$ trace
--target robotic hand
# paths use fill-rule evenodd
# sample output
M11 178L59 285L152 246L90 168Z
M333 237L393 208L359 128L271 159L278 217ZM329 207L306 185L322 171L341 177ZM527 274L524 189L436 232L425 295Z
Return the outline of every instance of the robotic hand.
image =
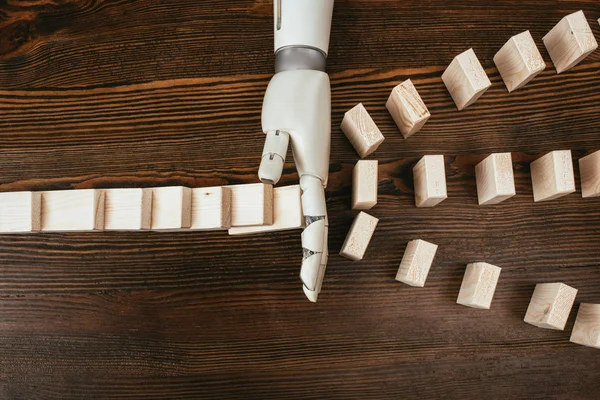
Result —
M328 223L325 196L325 188L327 184L330 152L331 116L330 82L325 70L334 0L274 0L276 73L269 84L264 98L262 114L262 128L266 138L259 173L260 180L265 183L276 184L281 176L289 142L291 141L293 155L299 175L302 193L302 203L306 226L302 234L303 259L300 275L303 285L304 292L310 301L315 302L320 292L328 257Z

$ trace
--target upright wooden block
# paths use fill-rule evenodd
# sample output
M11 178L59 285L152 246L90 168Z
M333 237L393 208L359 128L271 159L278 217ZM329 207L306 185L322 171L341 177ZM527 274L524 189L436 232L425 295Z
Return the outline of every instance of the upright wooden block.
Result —
M379 221L378 219L364 212L360 212L355 218L346 237L339 254L349 259L356 261L362 260L367 249L373 234Z
M442 79L457 106L458 110L462 110L476 101L491 85L491 83L475 54L472 48L455 57L443 74Z
M420 287L424 286L431 266L436 253L438 246L423 240L414 240L409 242L406 249L397 273L395 280L402 282L411 286Z
M105 190L105 213L104 230L139 230L150 229L151 225L152 203L152 189L109 189Z
M494 295L499 277L501 272L501 268L484 262L479 262L467 265L466 271L462 283L457 301L457 303L466 306L479 309L489 309Z
M204 230L208 231L217 230L225 230L231 228L232 212L232 190L227 187L208 187L204 188L198 188L192 189L192 220L190 229L195 230Z
M404 138L407 138L420 130L430 117L430 113L410 79L408 79L394 88L391 93L387 101L386 106L402 134Z
M370 209L377 204L378 184L378 160L359 160L353 170L352 197L352 210L366 210Z
M232 216L231 227L263 225L272 225L274 221L273 213L274 211L274 204L273 200L274 196L273 186L269 184L258 183L254 184L244 184L228 186L232 192Z
M579 160L580 176L581 180L582 194L582 198L595 197L600 196L600 150L584 157Z
M575 184L572 160L570 150L553 151L536 160L530 165L532 180L534 199L535 202L552 200L569 194L575 192Z
M582 10L566 16L545 35L543 39L544 44L559 74L575 66L591 53L597 49L598 45L584 14Z
M0 233L35 232L41 230L41 192L6 192L0 194Z
M545 63L529 31L526 31L512 37L496 54L493 60L509 92L511 92L524 86L538 74L545 69Z
M361 158L368 156L376 150L385 139L365 108L361 102L353 108L345 113L341 126L341 128Z
M292 230L295 229L300 229L304 227L304 219L301 200L302 191L299 185L278 187L274 188L274 193L273 197L274 201L274 220L272 225L264 225L240 227L233 227L229 229L229 235L243 235Z
M171 187L161 187L152 189L152 221L151 228L154 230L170 230L191 228L191 213L192 191L190 188L178 186Z
M548 329L563 330L566 324L578 290L562 283L547 283L545 284L538 284L535 289L525 316L524 321L535 326Z
M592 347L600 349L600 304L581 303L570 339L571 342L586 346Z
M476 166L475 170L479 205L490 205L497 204L515 195L516 194L513 171L511 153L496 153L489 156Z
M46 191L41 193L41 210L42 218L41 231L81 231L104 230L105 194L105 190L89 189L83 190Z
M444 159L443 155L426 155L418 162L413 169L416 207L433 207L447 198L446 178L445 173Z

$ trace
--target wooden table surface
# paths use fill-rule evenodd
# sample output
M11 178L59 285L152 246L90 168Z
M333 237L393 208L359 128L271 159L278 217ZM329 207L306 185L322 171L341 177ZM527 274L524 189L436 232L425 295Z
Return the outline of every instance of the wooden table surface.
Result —
M249 399L253 398L320 399L458 398L463 399L600 399L600 351L568 342L579 302L600 303L600 199L581 199L578 158L600 148L600 49L568 73L557 75L541 39L564 15L583 9L598 40L599 1L435 0L336 0L328 66L332 84L332 148L327 200L330 216L330 261L318 305L305 300L298 277L301 254L299 231L232 238L225 233L73 233L0 236L0 399ZM193 187L255 182L264 138L259 128L262 97L273 71L271 1L182 0L162 1L0 0L0 191L189 185ZM355 213L350 210L351 170L358 157L339 128L344 111L363 101L387 139L372 157L380 160L379 203L371 212L381 221L363 262L354 263L337 255ZM529 28L547 64L546 70L521 90L508 94L491 58L510 37ZM528 164L549 150L572 149L578 192L562 199L534 205ZM580 290L565 331L543 330L522 322L535 283L558 281ZM458 113L440 78L453 57L472 46L494 84L477 103ZM486 208L477 206L474 167L487 153L512 151L518 196L500 205ZM404 141L384 106L391 88L408 77L412 79L433 115L422 131ZM449 198L434 209L415 209L411 167L424 154L445 154ZM466 263L483 260L503 268L491 311L475 310L455 304ZM424 288L412 288L393 280L407 242L420 237L441 246ZM290 155L281 184L295 184L298 178Z

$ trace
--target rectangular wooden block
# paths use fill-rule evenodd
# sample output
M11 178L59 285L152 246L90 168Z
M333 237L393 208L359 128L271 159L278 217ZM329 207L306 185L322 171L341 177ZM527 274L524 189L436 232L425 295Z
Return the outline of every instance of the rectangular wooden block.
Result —
M582 192L582 197L584 198L600 196L600 150L580 159L579 162L580 173Z
M341 126L341 128L361 158L368 156L376 150L385 139L377 126L361 102L353 108L345 113Z
M411 80L408 79L393 89L387 101L386 106L402 134L405 139L419 131L431 116L429 111L417 91Z
M352 210L366 210L370 209L377 204L378 184L378 160L359 160L353 170L352 197Z
M6 192L0 194L0 233L36 232L41 230L41 192Z
M195 230L204 230L208 231L217 230L225 230L231 228L232 212L232 192L231 188L225 187L207 187L205 188L196 188L192 189L192 220L190 229Z
M288 231L286 230L300 229L304 227L304 218L302 209L301 196L302 192L299 185L293 185L274 188L274 221L272 225L265 225L241 227L233 227L229 229L229 235L245 235L269 232Z
M501 268L484 262L480 262L467 265L466 271L462 283L457 301L457 303L466 306L479 309L490 309L492 300L494 295L499 277L501 272Z
M105 193L104 190L94 189L85 189L82 190L45 191L41 195L41 210L42 218L41 231L81 231L104 230Z
M274 195L273 186L269 184L259 183L254 184L245 184L226 186L232 190L232 216L231 227L263 225L272 225L274 221Z
M191 224L191 213L192 191L190 188L179 186L172 186L170 187L160 187L152 189L152 220L151 229L156 230L170 230L190 228Z
M490 205L497 204L512 197L516 194L514 179L511 153L496 153L489 156L475 167L478 198L479 205Z
M530 165L532 180L534 199L535 202L552 200L569 194L575 192L575 184L572 159L570 150L553 151L536 160Z
M420 287L424 286L431 266L436 253L438 246L423 240L414 240L409 242L406 249L397 273L395 280L402 282L411 286Z
M581 303L570 339L571 342L595 348L600 349L600 304Z
M455 57L443 74L442 79L457 106L458 110L462 110L475 102L491 85L490 81L473 50L469 49Z
M566 16L545 35L543 39L544 44L559 74L575 66L595 50L597 49L598 45L584 14L581 10Z
M105 190L105 213L104 230L142 230L151 228L152 198L152 189L134 189L109 189Z
M346 237L339 254L349 259L356 261L362 260L366 251L379 221L378 219L366 213L361 211L355 218Z
M447 192L445 170L444 159L443 155L426 155L418 162L413 169L414 180L415 200L417 207L433 207L447 198Z
M560 330L564 330L578 290L562 283L547 283L536 285L536 286L524 319L525 322L541 328Z
M524 86L538 74L545 69L545 63L529 31L526 31L512 37L496 54L493 60L509 92L511 92Z

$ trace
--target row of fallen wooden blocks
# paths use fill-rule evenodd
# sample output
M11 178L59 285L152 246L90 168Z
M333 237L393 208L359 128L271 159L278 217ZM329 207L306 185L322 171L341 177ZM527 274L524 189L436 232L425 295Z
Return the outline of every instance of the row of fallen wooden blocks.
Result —
M577 64L599 47L583 12L578 11L563 18L542 40L556 68L557 73L565 72ZM493 60L509 92L523 87L538 74L545 69L546 65L529 31L525 31L513 37L498 51ZM491 86L491 82L473 50L469 49L455 57L441 77L458 109L462 110L472 104ZM410 79L393 88L387 102L386 106L403 136L407 138L420 130L431 116L429 111ZM360 157L364 158L375 151L385 138L361 102L345 114L341 127Z

